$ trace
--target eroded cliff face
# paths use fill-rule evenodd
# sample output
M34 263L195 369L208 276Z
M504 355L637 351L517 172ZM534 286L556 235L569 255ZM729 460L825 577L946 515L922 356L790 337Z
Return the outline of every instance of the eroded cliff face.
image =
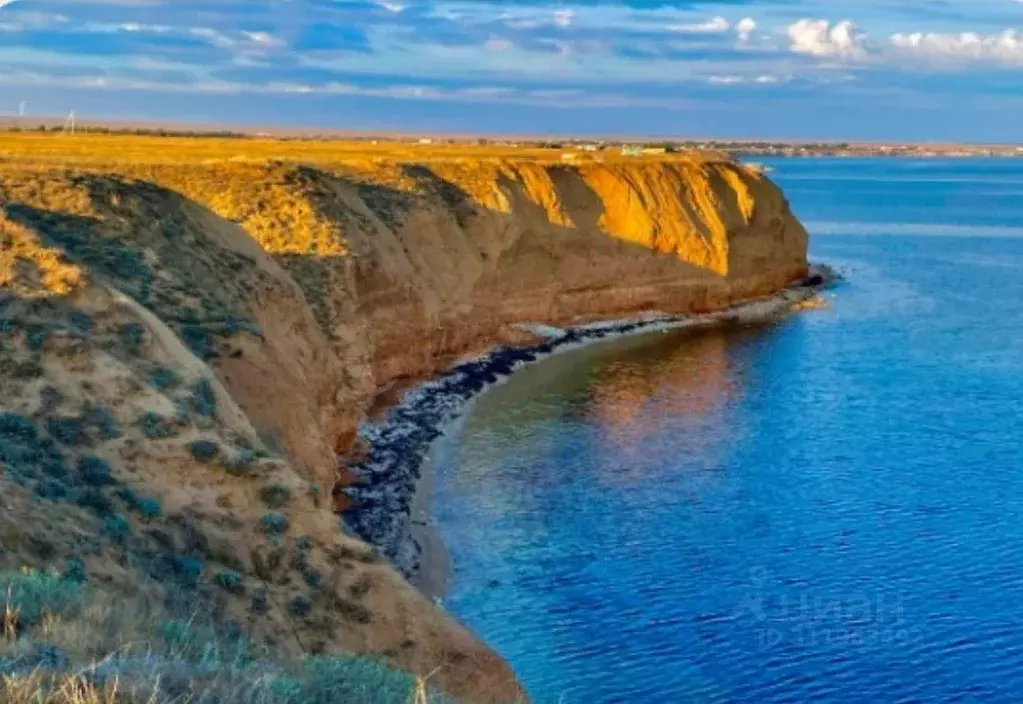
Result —
M778 189L762 175L734 164L678 161L566 165L458 160L434 163L352 162L317 168L279 163L62 167L0 166L0 494L0 566L53 566L72 556L105 588L160 598L176 590L190 590L252 634L294 652L344 651L384 655L470 700L508 701L520 694L514 677L500 658L408 585L358 541L340 533L331 494L346 478L337 455L351 450L357 426L381 391L447 366L460 355L528 337L514 326L525 321L557 324L649 312L703 312L771 293L805 275L807 238Z

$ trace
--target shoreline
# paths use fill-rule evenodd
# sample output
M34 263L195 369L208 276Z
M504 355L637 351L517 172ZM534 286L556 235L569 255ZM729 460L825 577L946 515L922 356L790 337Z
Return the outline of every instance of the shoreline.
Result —
M735 304L719 312L697 315L673 316L653 313L622 320L597 322L563 329L540 324L523 323L519 326L545 339L538 344L521 347L498 347L483 355L459 363L435 379L411 388L382 421L361 427L359 435L371 448L363 461L347 468L360 482L344 488L345 494L357 504L340 513L341 528L369 543L426 596L435 599L443 592L450 570L448 555L430 520L430 498L438 439L447 434L471 407L474 400L493 387L506 381L519 368L596 342L645 333L758 322L801 309L823 289L838 280L834 271L825 266L811 266L808 277L770 296Z

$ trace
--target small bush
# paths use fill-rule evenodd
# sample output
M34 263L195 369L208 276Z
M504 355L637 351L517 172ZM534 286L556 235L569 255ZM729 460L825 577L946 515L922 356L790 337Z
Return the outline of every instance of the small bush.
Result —
M308 598L301 596L297 596L291 602L289 608L291 614L297 617L303 617L309 615L312 610L312 603Z
M87 335L91 333L93 329L93 320L91 315L87 312L79 309L75 309L68 314L68 325L72 331L79 333L83 335Z
M183 306L178 312L178 321L184 324L197 324L201 321L198 310L190 306Z
M90 440L86 432L86 426L80 417L52 416L47 419L47 432L55 439L66 446L73 447L89 444Z
M124 343L132 347L140 347L145 341L146 332L144 326L135 322L123 324L119 330L120 337Z
M312 567L306 567L302 573L304 579L308 585L314 588L318 588L322 585L323 577L321 573Z
M286 515L278 513L268 513L262 517L261 522L266 533L272 536L277 536L282 535L287 532L289 525L289 521Z
M179 556L171 559L170 564L171 570L178 581L187 586L194 586L197 582L202 573L203 567L203 563L201 559L193 556Z
M99 437L104 440L112 440L121 437L121 432L117 421L115 417L109 410L102 406L95 404L89 404L84 409L81 417L84 423L96 430Z
M40 393L41 411L44 413L50 413L60 405L64 398L63 394L57 389L51 386L46 386L41 389Z
M109 463L105 460L99 457L91 456L83 456L79 459L78 466L78 476L82 483L91 486L97 487L110 485L114 483L111 473L111 469Z
M125 517L119 514L115 514L107 517L104 523L104 533L115 540L122 540L130 537L132 533L132 529L130 524Z
M161 625L159 634L165 645L173 656L204 666L209 669L247 666L253 662L250 644L238 634L225 637L213 627L197 625L194 621L170 620Z
M175 388L181 384L181 377L172 370L164 367L160 367L149 374L148 379L149 384L155 388L161 390L167 390Z
M57 501L66 498L68 494L68 489L65 483L50 477L44 477L39 483L36 488L36 494L41 498L52 501Z
M189 443L188 448L193 457L199 462L207 464L213 462L220 453L220 447L217 443L207 440L198 440L193 442Z
M11 413L2 413L0 416L0 437L14 438L26 442L35 442L37 439L37 432L34 424L31 419L22 415Z
M184 325L181 329L180 337L189 349L198 357L204 361L212 360L219 357L219 353L213 345L213 337L204 327L197 325Z
M81 584L85 582L87 578L85 566L83 562L76 558L67 558L65 571L61 575L61 580L71 582L75 584Z
M143 496L138 491L131 487L121 487L116 493L125 503L128 508L138 513L140 517L148 521L162 516L162 509L160 503L155 499Z
M199 380L192 385L191 409L200 417L212 417L215 413L217 402L216 395L212 384L209 379L204 378Z
M291 492L289 488L283 485L275 484L270 486L264 487L261 491L261 498L268 507L272 509L278 509L287 505L291 500Z
M5 571L0 573L0 601L5 601L16 615L19 632L40 624L46 614L59 616L71 613L83 605L82 593L78 584L67 580L63 580L44 572L23 572Z
M244 577L239 572L228 569L218 572L216 579L218 585L223 589L233 594L240 595L245 593Z
M80 506L92 510L100 516L109 516L113 511L113 505L109 498L99 490L93 488L89 488L82 491L78 496L76 502Z
M178 429L169 421L164 417L157 413L149 411L142 414L139 418L137 422L144 436L149 439L166 439L176 437L179 433Z
M383 662L366 658L350 657L324 656L306 659L305 664L306 677L301 681L301 691L292 701L307 704L332 704L336 702L372 702L376 704L406 704L413 700L415 681L412 675L388 668Z
M44 327L40 325L29 325L26 331L26 344L29 349L36 351L41 350L44 346L49 336L48 330Z
M252 595L252 600L251 609L254 614L264 614L269 610L268 595L266 589L261 588L254 591Z

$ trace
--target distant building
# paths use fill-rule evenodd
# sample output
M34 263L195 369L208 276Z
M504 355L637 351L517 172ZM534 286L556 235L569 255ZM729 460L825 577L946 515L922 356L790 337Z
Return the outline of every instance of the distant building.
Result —
M418 144L423 145L432 145L434 141L433 139L427 138L422 138L418 140Z
M632 157L641 156L644 154L644 150L642 146L636 145L622 145L621 150L621 154L624 156L628 156Z

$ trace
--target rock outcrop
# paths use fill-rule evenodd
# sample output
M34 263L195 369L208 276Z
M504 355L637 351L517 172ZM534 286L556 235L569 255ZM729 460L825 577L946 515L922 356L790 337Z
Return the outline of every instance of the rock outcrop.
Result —
M467 700L508 701L520 693L514 676L496 654L420 595L361 543L340 533L334 499L348 478L337 456L356 452L356 429L375 402L475 351L530 339L515 323L562 324L648 312L705 312L769 294L806 275L806 236L778 189L760 173L731 163L685 159L569 165L491 160L406 163L398 160L348 161L315 166L227 161L204 164L159 164L155 158L142 163L38 165L14 162L0 165L0 496L0 568L28 564L45 567L80 559L88 576L111 590L163 598L183 590L196 594L249 633L293 652L345 651L382 655L415 673L437 673L433 681Z

